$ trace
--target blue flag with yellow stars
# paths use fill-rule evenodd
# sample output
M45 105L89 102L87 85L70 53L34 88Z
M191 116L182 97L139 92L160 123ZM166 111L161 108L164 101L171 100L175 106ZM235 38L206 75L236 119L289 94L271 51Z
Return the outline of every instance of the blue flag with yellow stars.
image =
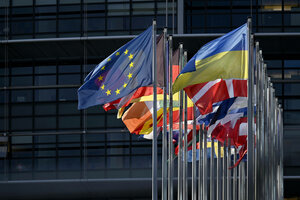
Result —
M84 81L84 83L78 90L78 109L84 109L95 105L104 104L121 98L129 94L138 88L152 84L152 36L152 27L149 27L146 31L120 48L99 64L88 74Z

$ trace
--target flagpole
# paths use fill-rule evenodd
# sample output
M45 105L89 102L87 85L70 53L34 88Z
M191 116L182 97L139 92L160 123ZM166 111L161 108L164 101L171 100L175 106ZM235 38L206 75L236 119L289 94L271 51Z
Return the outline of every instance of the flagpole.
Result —
M275 112L274 117L274 129L275 127L274 134L273 150L274 152L273 160L274 162L274 173L273 171L274 177L274 197L275 199L279 199L278 190L278 175L277 171L278 173L277 163L278 165L277 158L280 156L277 154L278 150L278 111L277 107L278 103L278 99L276 98L275 97L275 101L274 112Z
M167 180L168 176L167 161L168 146L167 141L167 85L168 87L167 79L167 67L168 63L166 54L167 52L167 28L165 27L163 31L163 42L164 46L163 50L164 68L164 78L163 97L163 128L162 143L163 147L162 154L162 200L167 200Z
M226 167L227 173L227 199L230 200L232 199L231 186L231 172L233 172L229 168L231 165L231 140L228 136L227 141L228 141L227 144L227 169Z
M182 126L183 120L182 121L183 116L183 91L181 90L179 94L180 102L179 101L180 106L179 115L179 128L178 147L178 181L177 194L178 194L177 198L178 200L182 200L183 198L183 193L182 195L183 190L182 185L182 164L182 146L183 132L183 128ZM182 42L179 46L179 65L180 71L182 70L183 66L183 45Z
M221 180L221 145L219 141L217 141L217 150L218 154L217 159L217 176L216 180L217 184L216 191L216 198L217 200L221 200L222 198L221 193L222 195Z
M283 200L284 196L284 191L283 174L283 117L282 115L283 111L281 105L279 105L280 112L279 113L280 117L278 118L280 119L279 122L280 123L279 128L280 128L279 133L279 142L280 158L279 162L280 162L279 166L280 174L280 180L279 178L280 184L279 183L280 191L280 197L279 199Z
M172 71L172 55L173 51L172 42L172 36L169 36L168 40L169 42L169 69L168 67L169 73L169 139L169 149L168 176L168 200L173 200L173 184L174 166L173 167L174 160L173 156L174 154L173 135L173 102L172 83L173 76Z
M275 198L274 193L274 158L273 160L274 154L274 150L273 146L274 140L274 125L275 127L274 120L274 109L275 101L274 103L275 97L275 91L272 83L270 83L271 87L270 95L270 104L271 112L269 113L270 117L270 123L271 127L269 135L269 148L270 152L269 156L270 156L269 160L270 172L270 189L271 199L273 199Z
M259 56L259 42L256 42L255 45L255 61L256 69L255 67L256 85L256 96L255 100L256 108L256 125L255 130L256 128L256 137L254 137L254 145L256 150L254 151L255 163L255 172L254 170L255 178L255 199L257 199L259 198L258 194L259 188L259 184L258 180L259 180L258 174L259 172L258 171L260 163L259 160L259 153L260 151L259 146L261 134L260 129L259 129L261 121L260 120L260 115L261 115L260 111L260 107L261 103L259 100L260 94L261 96L260 88L260 84L259 77L260 79Z
M266 199L270 199L269 196L270 193L269 188L269 164L268 160L269 152L269 130L270 126L269 121L269 117L268 113L270 112L270 106L269 108L270 101L269 96L270 98L270 93L269 78L266 78L267 82L266 83L267 88L266 93L266 101L267 99L266 106L266 119L265 136L265 171L265 179L266 183L265 185L266 195Z
M248 114L247 112L248 118L248 138L247 143L248 141L247 149L248 147L247 155L248 153L247 162L247 194L248 200L253 200L254 198L254 154L253 156L254 150L254 143L253 138L254 140L253 127L253 118L254 114L253 105L253 89L252 89L254 81L253 80L253 60L252 62L253 54L251 34L252 22L251 18L248 18L247 24L248 28L248 35L247 33L248 39Z
M214 185L214 175L215 177L214 172L215 169L214 164L214 154L215 156L214 147L214 140L211 136L211 156L210 160L211 158L210 163L210 200L214 200L215 198L214 192L215 192L214 187L215 183Z
M153 122L153 131L152 150L152 200L157 200L157 151L157 78L156 59L156 20L153 20L152 33L152 40L153 44L152 48L153 48L152 54L153 52L152 59L152 65L153 71L152 69L153 75L152 73L153 79L153 118L152 116Z
M203 200L208 200L208 192L207 183L208 181L207 166L208 168L207 163L207 132L205 129L203 132L203 138L204 142L203 147L204 147L203 152Z
M265 96L265 73L264 62L262 56L262 52L261 50L259 51L260 55L260 66L259 64L260 70L260 89L261 93L259 101L261 102L260 107L261 112L260 119L260 129L261 135L259 144L260 152L260 160L259 181L260 185L259 194L260 197L265 197L265 193L264 186L265 182L264 178L265 170L264 159L264 155L265 149L264 151L265 131L265 101L266 103Z
M203 152L203 125L200 125L200 129L198 135L199 133L199 154L198 171L199 176L198 179L198 200L203 200Z
M263 182L261 178L263 173L264 167L263 169L262 162L262 144L261 146L263 139L263 128L262 130L263 124L263 106L264 102L262 96L263 98L263 87L262 89L263 84L262 80L263 76L262 69L262 57L261 52L259 49L259 44L257 41L256 46L257 61L256 59L257 66L257 93L256 91L257 97L257 106L256 104L257 112L257 124L256 122L257 128L257 141L256 145L257 153L256 160L257 158L257 163L256 178L257 182L256 189L256 198L258 199L263 196L262 193L262 184Z
M227 168L226 164L227 160L226 161L227 155L226 140L225 138L223 145L223 152L224 150L223 157L223 170L222 168L223 173L222 174L223 178L222 183L223 183L222 186L222 192L223 198L221 199L225 200L227 197L226 190L227 192L226 188L226 184Z
M196 144L197 146L196 141L196 109L197 109L195 105L193 107L193 127L192 150L192 200L197 200L197 181L196 164ZM200 163L200 159L199 157L199 161Z
M233 170L233 200L237 200L237 167L234 167ZM234 158L233 163L235 164L237 161L237 150L234 146Z
M187 141L188 137L187 138L188 130L187 117L188 113L187 102L187 95L184 91L184 145L183 152L184 156L183 173L183 199L188 199L188 191L187 170L188 166L187 165L187 145L188 145ZM183 67L186 63L187 57L187 51L184 51L183 59Z

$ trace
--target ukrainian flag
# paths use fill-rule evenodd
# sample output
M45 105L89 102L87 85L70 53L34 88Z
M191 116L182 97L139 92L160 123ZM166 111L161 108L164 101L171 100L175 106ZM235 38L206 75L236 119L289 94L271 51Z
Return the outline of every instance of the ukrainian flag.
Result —
M177 92L188 86L215 80L220 78L223 79L237 78L238 79L248 79L248 28L246 23L244 25L228 33L227 34L208 43L201 48L186 65L179 75L175 81L173 85L173 93Z

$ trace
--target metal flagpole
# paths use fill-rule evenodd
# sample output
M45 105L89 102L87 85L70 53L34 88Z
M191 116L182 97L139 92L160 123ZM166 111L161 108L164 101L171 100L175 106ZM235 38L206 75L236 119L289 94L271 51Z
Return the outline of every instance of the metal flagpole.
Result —
M273 155L274 163L274 191L275 199L279 199L278 192L278 164L277 160L278 156L279 156L277 152L278 152L278 106L278 100L279 99L275 98L275 102L274 111L275 112L274 117L274 129L275 127L274 134L274 140L273 145L274 157Z
M265 98L264 89L264 85L265 77L263 61L262 55L262 51L260 49L259 51L259 63L258 68L259 74L258 78L259 88L257 92L259 105L257 106L258 116L259 124L257 125L259 128L259 133L257 147L259 149L258 158L259 165L258 166L258 197L264 197L264 188L263 190L264 182L263 176L264 174L264 158L263 160L264 152L264 107L265 101L264 96Z
M248 26L248 35L247 33L248 39L248 90L248 113L247 111L248 119L248 138L247 143L248 141L247 148L248 148L247 155L248 153L247 160L247 194L248 200L253 200L254 198L254 154L253 156L254 150L254 143L253 138L254 140L253 127L253 118L254 114L253 103L253 71L254 73L253 64L253 54L251 34L251 18L248 18L247 24Z
M238 198L239 200L243 198L242 193L242 162L243 162L242 160L238 166L238 177L239 175L238 182Z
M196 144L197 146L196 141L196 109L197 109L195 105L193 107L193 128L192 145L192 200L197 200L197 181L196 164ZM199 161L200 163L200 160Z
M169 42L169 68L168 66L169 74L169 138L168 145L169 149L168 164L168 200L173 200L173 184L174 166L173 167L174 160L173 156L174 154L173 135L173 102L172 83L173 76L172 71L172 55L173 51L172 42L172 36L169 36L168 40Z
M231 165L231 142L230 138L227 138L227 165L227 169L226 167L227 173L227 200L231 200L232 199L231 190L231 170L229 168Z
M223 195L222 199L225 200L227 196L226 190L227 186L226 182L227 172L227 165L226 167L227 159L227 151L226 144L226 140L225 138L223 145L223 152L224 150L223 157L223 167L222 171L223 171L222 190L222 197Z
M270 81L268 77L265 79L267 80L266 83L267 88L266 93L266 116L265 125L266 123L265 130L265 154L264 158L265 162L265 183L266 199L270 199L269 196L270 193L269 188L269 164L268 160L269 154L269 137L268 139L270 125L269 122L269 118L270 106L269 108L270 100L269 101L270 94L269 96L270 90L269 81Z
M256 67L255 69L256 83L255 87L256 87L255 103L256 107L256 132L256 137L254 137L255 159L255 199L257 199L259 198L258 194L259 188L260 183L259 182L258 171L260 162L259 161L259 151L260 153L259 145L261 134L259 127L260 129L260 122L261 124L260 117L260 107L261 103L259 100L261 94L260 87L260 80L259 82L260 75L260 71L259 64L260 66L259 51L259 44L257 41L255 44L255 63Z
M222 195L221 180L221 169L222 171L221 164L221 145L219 141L217 141L217 153L218 151L217 156L218 154L217 159L217 172L216 176L217 174L216 183L216 198L217 200L221 200L222 198L221 193Z
M153 20L152 34L153 48L152 63L153 71L152 69L153 75L152 73L153 79L153 116L152 114L153 120L153 131L152 150L152 200L157 200L157 151L157 89L157 74L156 63L156 20Z
M200 125L199 136L199 154L198 171L199 176L198 179L198 200L203 200L203 127L204 126Z
M207 167L208 169L207 162L207 132L205 129L203 132L203 138L204 142L203 147L203 200L207 200L208 198L208 189L207 184L208 180Z
M279 161L279 167L280 173L279 180L280 194L279 199L283 199L284 195L283 180L283 127L282 110L281 105L279 105L279 110L280 108L279 115L279 147L280 154Z
M275 133L275 90L272 85L271 94L271 100L272 98L271 105L271 123L272 129L271 127L270 141L271 145L270 146L271 152L270 150L271 156L270 163L271 171L271 175L270 173L272 183L271 186L272 199L275 199L275 168L274 155L275 149L274 145Z
M214 147L214 140L211 136L211 150L210 171L210 199L213 200L215 199L215 195L214 192L215 192L214 187L215 183L214 185L214 175L215 177L214 170L215 170L214 163L214 154L215 156Z
M241 172L240 176L241 182L240 189L241 197L239 199L247 200L246 199L246 187L247 189L246 184L246 167L247 167L245 162L241 161L240 166L241 168Z
M177 195L178 200L182 200L183 196L182 191L183 193L182 182L182 163L183 165L182 158L182 149L183 129L182 124L183 120L183 90L181 90L179 94L179 98L180 102L179 101L180 106L179 117L179 130L178 145L179 149L178 150L178 184L177 191L178 197ZM183 66L183 44L180 44L179 47L179 65L180 71L182 70Z
M184 156L183 163L184 161L183 168L183 199L188 199L188 182L187 177L188 173L187 158L187 145L188 145L187 141L188 137L187 138L188 130L187 117L188 113L187 102L187 95L184 91L184 145L183 152ZM187 57L187 51L184 51L183 62L183 67L186 63Z
M167 138L167 85L168 87L167 79L167 68L168 62L166 54L167 52L167 28L164 28L163 32L164 36L163 35L164 45L163 54L164 58L164 62L165 66L164 67L164 78L163 97L163 127L162 144L163 148L162 153L162 200L167 200L167 185L168 171L167 167L168 163L167 158L168 149Z
M236 167L234 168L233 169L233 198L231 199L236 200L237 200L237 167ZM235 164L237 161L237 150L234 146L234 158L233 163Z

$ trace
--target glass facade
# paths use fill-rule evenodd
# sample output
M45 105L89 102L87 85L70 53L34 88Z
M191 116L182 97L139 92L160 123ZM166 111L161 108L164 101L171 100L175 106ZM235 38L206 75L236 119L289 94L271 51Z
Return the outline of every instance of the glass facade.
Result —
M5 0L0 6L0 39L4 39L5 32L8 31L8 35L9 39L31 38L44 38L67 37L73 37L84 36L85 32L89 36L122 35L135 34L139 33L148 27L152 22L153 17L157 19L158 28L161 29L165 26L165 15L166 5L165 1L121 0L81 0L76 1L71 0L67 1L63 0L31 0L27 1L15 0ZM9 26L5 30L5 18L8 17L7 22ZM169 15L170 27L172 15ZM172 6L168 6L170 11L172 10Z
M84 42L78 37L89 36L137 35L150 25L153 18L157 19L159 33L166 24L166 1L130 0L0 0L0 42L7 40L14 43L1 43L0 64L0 181L63 180L84 179L151 178L151 141L143 140L136 135L129 134L121 120L116 118L117 111L106 112L98 105L83 111L77 110L77 89L81 85L86 74L113 51L123 45L129 38L117 38L109 44L104 41L91 40ZM168 1L168 27L172 27L173 22L172 13L174 5L174 33L177 33L177 20L184 23L184 34L174 38L176 45L184 39L190 57L207 41L213 39L215 35L202 37L200 33L225 33L246 22L247 17L251 15L253 20L253 32L258 33L257 38L260 42L268 72L276 88L276 94L284 110L284 176L300 176L299 148L300 134L300 65L299 53L300 37L289 38L288 34L269 38L267 34L288 32L297 34L300 30L300 6L298 1L290 0L282 0L270 1L266 0L246 1L229 0L199 1L184 0L182 8L176 8L177 2ZM44 43L35 43L40 39L59 39L63 40ZM198 38L190 39L185 34L200 34ZM161 144L159 140L159 165L161 161ZM183 19L177 19L178 12L183 12ZM285 46L285 41L296 45ZM259 37L259 33L266 33L265 37ZM293 191L288 191L286 195L293 194ZM26 42L22 39L31 39ZM81 41L83 46L78 45ZM66 41L71 38L75 40Z
M190 0L185 2L185 33L223 33L228 32L234 28L244 24L249 16L251 16L253 23L252 22L254 32L299 32L300 24L300 5L299 1L293 0L255 0L250 1L242 0L223 0L201 1L194 1Z

